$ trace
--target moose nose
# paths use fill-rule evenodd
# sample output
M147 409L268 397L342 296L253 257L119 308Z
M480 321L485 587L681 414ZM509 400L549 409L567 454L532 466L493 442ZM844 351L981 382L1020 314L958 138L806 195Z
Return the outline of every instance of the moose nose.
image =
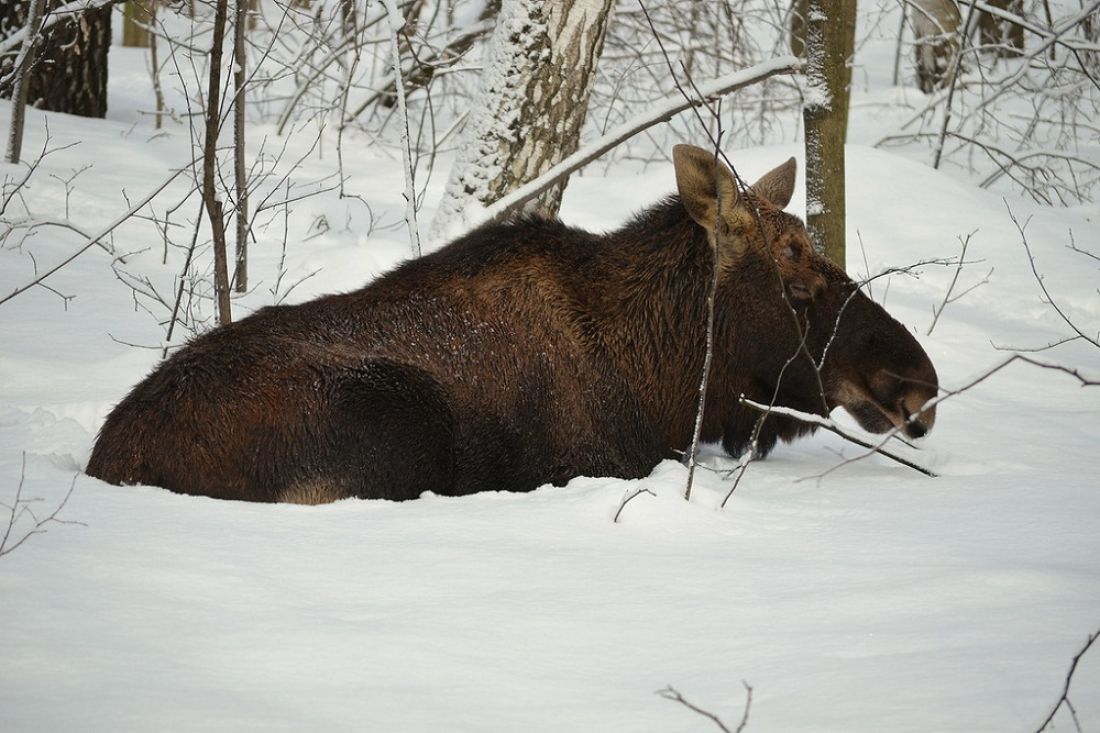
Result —
M925 407L927 400L925 396L912 394L902 400L900 407L905 420L903 428L906 435L911 438L921 438L931 430L935 421L936 406Z

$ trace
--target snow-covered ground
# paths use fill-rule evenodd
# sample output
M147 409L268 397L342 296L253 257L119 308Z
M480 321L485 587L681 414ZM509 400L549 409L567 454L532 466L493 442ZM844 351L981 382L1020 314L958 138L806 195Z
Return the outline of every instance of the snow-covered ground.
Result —
M642 482L580 477L566 487L407 502L347 501L320 507L246 504L180 496L155 488L109 486L80 474L97 428L111 406L157 362L164 330L111 271L112 255L93 247L40 286L0 305L0 502L39 497L33 511L45 515L74 487L57 523L0 559L0 730L708 731L714 723L653 693L671 684L692 702L736 725L752 685L749 731L1034 731L1057 700L1071 659L1100 622L1100 387L1081 387L1071 375L1016 363L941 405L935 430L911 456L940 475L935 480L876 456L832 470L861 451L826 433L776 450L766 462L752 464L726 508L719 509L733 461L710 449L691 503L680 498L687 470L668 461ZM989 279L944 310L930 336L932 312L944 299L954 268L936 265L873 282L872 295L919 335L948 390L965 386L1020 349L1038 348L1073 334L1043 297L1010 212L1024 224L1037 269L1062 310L1089 334L1100 326L1100 267L1068 244L1100 255L1100 206L1051 209L988 191L905 158L856 144L848 149L849 270L858 274L959 255L959 237L971 240L956 292ZM235 305L243 313L287 293L290 301L361 285L407 256L399 154L364 144L351 147L349 188L370 204L325 194L263 216L251 262L255 288ZM112 111L105 122L30 112L25 150L42 148L47 118L53 148L78 143L45 157L23 198L34 215L69 219L91 233L107 224L151 190L191 155L186 129L155 136L138 110L148 106L140 60L112 50ZM576 176L566 192L564 220L605 230L674 189L671 165ZM18 247L0 247L0 298L67 256L82 240L67 229L48 227ZM161 238L152 223L134 221L117 230L111 243L127 269L170 289L177 265L162 266ZM1100 727L1100 647L1081 659L1070 694L1084 731ZM1077 340L1034 356L1100 380L1100 351ZM749 180L800 149L791 145L727 152ZM329 169L313 157L295 174L304 181ZM612 522L623 495L644 486L656 494L639 496ZM875 122L859 117L857 140L873 138ZM176 187L156 200L158 214L182 192ZM67 199L63 181L89 162ZM445 176L439 175L424 214L429 217ZM286 224L286 273L277 285ZM1073 727L1062 711L1057 730ZM307 144L292 142L290 160Z

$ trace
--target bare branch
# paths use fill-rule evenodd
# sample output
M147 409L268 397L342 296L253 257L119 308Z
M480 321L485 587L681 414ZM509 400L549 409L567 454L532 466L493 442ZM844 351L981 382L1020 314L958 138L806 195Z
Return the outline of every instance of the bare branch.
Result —
M665 122L685 110L705 105L707 101L760 82L774 76L798 73L802 68L802 61L793 56L784 56L724 76L698 87L700 96L685 98L678 93L668 95L662 100L651 106L651 110L617 127L564 159L537 178L506 195L484 210L484 221L500 221L545 190L632 137L661 122Z
M940 316L947 305L957 301L978 287L989 282L989 278L993 271L992 267L984 279L970 286L953 297L952 295L963 267L966 262L965 257L967 248L974 231L966 235L965 239L960 237L962 247L954 273L943 300L938 306L933 306L933 319L925 335L931 335L937 323Z
M1100 349L1100 340L1084 333L1064 312L1051 295L1038 271L1025 233L1026 223L1022 224L1018 221L1006 199L1004 202L1009 216L1019 232L1021 240L1028 257L1030 268L1047 302L1064 322L1082 339Z
M1078 733L1082 731L1074 709L1069 699L1069 692L1078 663L1087 652L1100 635L1100 630L1089 635L1084 645L1073 658L1066 676L1060 697L1040 726L1036 729L1036 733L1041 733L1050 726L1059 709L1064 705L1069 709Z
M58 264L39 275L30 283L16 288L9 294L0 298L0 305L37 285L66 266L87 250L97 245L117 228L145 206L188 168L184 167L178 169L137 203L102 230L88 238L87 242Z
M753 689L748 683L742 682L746 690L746 698L745 707L740 721L736 728L732 730L716 715L686 700L681 693L670 685L656 693L663 698L677 703L710 720L724 733L742 733L747 725L751 706Z
M0 502L0 506L8 510L9 516L0 541L0 557L10 553L20 546L33 535L47 533L50 524L74 524L84 526L81 522L59 519L58 516L66 505L75 487L76 475L75 473L67 493L48 515L39 518L33 511L31 504L41 499L24 499L22 495L26 471L26 451L22 455L20 476L15 495L10 505ZM23 517L29 517L32 525L30 529L19 535L14 530Z
M614 516L613 521L614 523L618 523L621 515L627 504L628 504L640 495L645 494L652 496L657 496L654 492L645 487L641 487L631 492L626 492Z
M842 465L861 459L873 453L877 453L930 477L937 477L937 474L926 468L895 454L883 449L883 445L898 432L897 428L885 434L885 438L877 445L868 442L846 431L829 418L789 408L773 405L766 405L741 397L740 403L764 413L772 413L787 416L806 423L816 425L838 435L848 441L867 449L868 453L850 461L845 461Z

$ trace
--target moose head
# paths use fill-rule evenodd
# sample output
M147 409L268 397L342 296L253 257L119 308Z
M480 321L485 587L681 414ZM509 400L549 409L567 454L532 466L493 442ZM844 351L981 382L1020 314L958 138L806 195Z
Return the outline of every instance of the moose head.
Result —
M797 165L792 157L749 187L739 186L734 174L710 152L695 146L677 145L673 153L679 195L687 214L704 230L716 254L720 273L716 301L716 345L720 349L718 379L725 379L725 390L765 404L776 404L823 415L840 405L865 429L878 434L896 428L913 439L925 435L935 423L935 406L927 404L937 393L938 379L931 361L914 337L882 308L865 295L842 269L814 250L802 221L783 210L793 193ZM737 414L725 420L723 441L732 454L739 453L750 443L757 416L727 405L723 408ZM788 440L810 429L806 424L780 418L758 435L756 450L766 455L778 437Z

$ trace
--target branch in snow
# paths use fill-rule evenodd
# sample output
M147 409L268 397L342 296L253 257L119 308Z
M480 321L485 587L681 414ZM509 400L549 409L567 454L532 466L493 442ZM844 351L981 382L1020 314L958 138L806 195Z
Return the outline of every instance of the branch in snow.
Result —
M877 453L930 477L937 477L934 472L909 460L883 449L883 445L897 434L900 428L896 428L886 433L878 444L872 444L852 434L829 418L786 407L765 405L741 396L740 403L761 412L782 415L806 423L815 425L834 433L848 441L867 449L868 453L840 464L841 466L859 460L872 454ZM934 399L925 408L929 407L939 401Z
M1060 698L1041 725L1036 729L1036 733L1041 733L1049 727L1058 711L1064 705L1069 710L1077 732L1081 733L1082 729L1076 715L1076 711L1069 699L1069 693L1078 664L1083 656L1088 652L1090 648L1100 635L1100 630L1089 635L1084 645L1073 658L1066 676Z
M718 716L686 700L681 693L670 685L656 693L664 699L679 703L690 710L710 720L724 733L742 733L747 726L752 700L753 689L748 683L742 682L746 690L746 698L745 707L740 721L736 728L731 730Z
M645 494L652 496L657 496L654 492L645 487L641 487L631 492L629 491L625 493L613 518L613 523L618 523L621 515L626 506L640 495Z
M993 272L993 267L982 280L968 287L958 294L953 293L964 265L969 264L965 259L966 251L974 232L970 232L965 238L959 237L962 247L952 279L948 287L943 300L938 306L933 306L933 319L925 335L931 335L942 313L948 305L957 301L978 287L989 282L989 278Z
M1021 240L1027 254L1031 271L1048 303L1062 320L1075 332L1077 337L1100 349L1100 338L1090 336L1082 331L1064 312L1051 295L1038 271L1025 233L1026 223L1022 224L1018 221L1006 200L1003 200L1010 218L1020 234Z
M0 540L0 557L14 551L33 535L47 532L50 524L74 524L83 526L83 523L69 520L62 520L57 517L65 507L75 487L76 475L75 475L65 496L50 513L40 517L35 512L31 504L42 500L23 498L22 493L25 480L26 452L23 451L20 476L14 497L10 505L0 502L0 506L8 511L9 517ZM26 516L32 522L26 531L15 531L20 525L27 526L23 520Z
M666 122L676 115L690 108L702 106L708 101L775 76L798 73L802 70L802 62L795 56L783 56L718 78L698 87L698 96L686 100L679 92L667 96L648 111L617 127L564 159L537 178L515 190L483 210L481 222L497 221L506 217L548 188L632 137L661 122Z

